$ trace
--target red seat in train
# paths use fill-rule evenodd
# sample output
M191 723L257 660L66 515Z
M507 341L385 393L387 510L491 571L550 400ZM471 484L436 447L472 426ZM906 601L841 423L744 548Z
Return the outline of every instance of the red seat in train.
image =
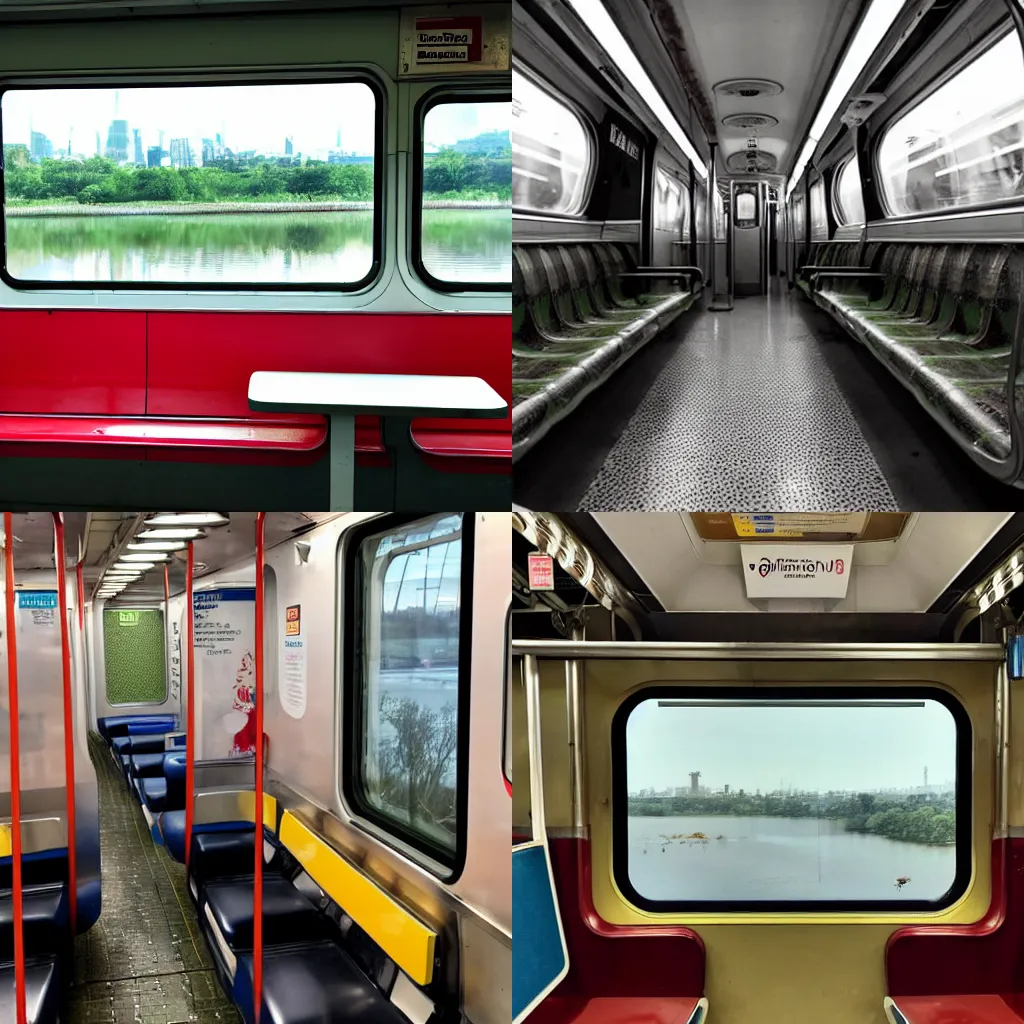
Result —
M702 1024L706 1014L705 1004L695 997L650 997L616 997L594 998L549 996L529 1017L530 1024Z
M887 1013L895 1024L1019 1024L1023 1018L1006 1000L1013 1000L1013 996L1002 997L997 995L961 995L930 997L902 997L897 1001L887 1004ZM1024 1002L1017 1002L1018 1007L1024 1007Z

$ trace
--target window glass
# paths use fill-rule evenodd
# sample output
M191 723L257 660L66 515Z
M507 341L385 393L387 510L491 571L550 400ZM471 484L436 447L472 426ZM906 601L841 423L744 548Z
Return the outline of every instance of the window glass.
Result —
M376 140L376 98L365 82L128 88L8 90L0 103L3 131L6 268L19 281L114 284L252 285L313 284L325 287L349 287L368 277L374 264L374 159Z
M716 189L714 192L714 215L715 241L726 241L726 227L727 227L724 201L720 192Z
M688 229L687 217L688 209L688 193L684 183L658 166L655 171L654 220L654 229L672 232L676 237L684 234Z
M424 269L436 280L449 283L511 284L511 212L512 168L509 126L510 102L506 100L476 100L472 101L444 101L433 104L426 112L422 129L423 165L420 255Z
M106 700L109 705L159 704L166 700L167 684L163 614L157 609L137 609L103 608L103 641Z
M794 197L792 204L792 215L794 239L798 244L804 241L806 229L805 208L805 201L803 195Z
M812 239L828 239L828 227L823 180L819 179L810 187L810 203L811 235Z
M362 727L357 733L358 757L356 768L357 792L365 810L384 827L424 844L444 860L453 859L456 847L459 661L463 514L433 516L364 538L358 548L356 590L359 644L354 677Z
M748 221L756 223L757 216L757 205L755 195L751 192L743 192L737 191L735 198L735 219L737 223Z
M887 207L894 216L978 204L1020 195L1024 189L1024 62L1016 33L1010 33L891 125L883 137L879 149L880 178Z
M754 698L736 692L711 696L690 690L639 699L624 723L626 816L617 818L629 887L645 902L690 904L711 903L749 904L814 902L898 905L948 903L965 882L958 868L970 866L970 847L957 849L958 815L969 813L958 802L958 743L969 743L968 724L960 737L952 710L939 700L917 694L829 697L820 690L806 699L790 689Z
M589 135L581 119L567 106L513 68L512 135L513 173L513 205L552 213L573 214L582 211L586 197L587 181L593 158Z
M856 157L852 157L839 169L834 190L837 221L844 224L863 224L865 217L861 186Z
M698 180L696 184L694 213L695 219L696 237L699 243L707 241L707 186Z

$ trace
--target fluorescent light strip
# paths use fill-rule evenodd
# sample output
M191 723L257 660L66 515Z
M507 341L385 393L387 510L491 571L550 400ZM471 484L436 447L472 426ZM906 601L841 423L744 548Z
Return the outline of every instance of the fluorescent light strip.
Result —
M833 78L811 126L800 156L794 166L787 186L786 197L787 202L798 184L813 152L839 107L857 78L904 6L905 0L873 0L857 29L856 34L847 49L837 72Z
M228 517L221 513L215 512L165 513L156 513L148 518L144 524L147 528L153 526L218 526L227 525L230 521Z
M703 179L707 179L708 171L706 166L658 90L641 65L639 60L612 20L602 0L567 0L571 6L626 79L632 84L646 104L692 163L697 174Z
M157 540L149 541L134 542L127 545L127 550L137 552L171 552L185 549L187 546L187 542L183 540L174 541L170 540L161 541Z
M156 562L118 562L112 567L116 570L131 570L138 569L143 571L154 568Z
M153 551L147 554L139 553L125 553L120 556L120 561L126 563L143 563L147 562L151 564L170 560L170 554Z
M202 529L195 527L189 528L161 528L147 529L135 535L133 540L138 541L147 540L192 540L205 538L205 533Z

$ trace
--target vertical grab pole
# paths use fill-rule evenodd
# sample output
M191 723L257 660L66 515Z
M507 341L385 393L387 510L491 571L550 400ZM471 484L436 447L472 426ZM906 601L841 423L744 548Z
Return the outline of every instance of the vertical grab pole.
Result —
M189 540L188 546L186 581L186 603L187 607L186 626L187 663L186 712L186 787L185 832L185 862L187 871L189 867L193 819L194 785L194 682L193 615L194 542Z
M262 995L263 924L262 915L263 824L264 722L263 712L264 628L265 512L258 512L256 518L255 652L255 734L254 851L253 971L253 1000L255 1024L259 1024Z
M63 512L54 512L55 555L57 571L58 609L60 619L62 651L65 781L66 786L69 905L69 912L72 936L77 934L77 889L75 787L75 771L70 642L69 630L66 612L67 594L65 560L65 535Z
M76 565L77 612L79 630L82 631L84 627L84 593L83 566L80 560Z
M3 515L5 543L5 593L7 636L7 653L10 741L10 755L12 863L12 893L14 944L16 1024L26 1024L25 961L23 926L21 847L20 757L15 605L12 514L6 511Z

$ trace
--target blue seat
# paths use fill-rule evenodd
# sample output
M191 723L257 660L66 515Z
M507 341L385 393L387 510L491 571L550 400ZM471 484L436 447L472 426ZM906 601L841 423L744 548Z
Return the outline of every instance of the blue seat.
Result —
M111 747L116 754L119 755L131 752L131 739L128 735L114 737L111 741Z
M70 945L67 889L64 884L24 888L22 902L22 923L26 956L53 954ZM14 935L13 898L10 890L2 890L0 894L0 962L12 962L14 955Z
M184 864L185 858L185 811L181 809L164 811L160 818L159 829L169 853L176 860ZM193 824L193 835L210 833L252 831L253 823L244 821Z
M328 922L307 898L289 881L280 876L272 874L264 877L262 905L265 945L281 945L313 942L331 937ZM211 917L232 953L252 951L253 929L253 882L251 878L207 882L202 894L206 912L199 917L203 925L207 926ZM211 948L216 953L217 943L211 943Z
M156 719L131 722L127 724L127 733L131 738L158 734L162 736L174 729L173 719Z
M25 975L26 1017L33 1024L55 1024L58 1019L60 996L59 970L56 958L51 956L27 960ZM0 967L0 1021L15 1021L16 1015L14 965Z
M162 813L166 807L168 788L168 784L166 778L155 776L153 777L136 778L136 790L140 797L142 803L154 814Z
M193 834L189 871L199 894L211 881L238 876L252 876L254 865L254 828L250 826L248 830Z
M343 949L331 942L325 941L294 947L276 948L270 945L264 949L263 962L261 1024L407 1024L406 1019L361 970ZM239 956L233 991L233 996L246 1024L253 1022L253 957L249 954Z
M164 765L165 755L161 753L133 753L131 756L130 773L133 778L162 777L164 773Z
M128 727L132 724L147 724L158 727L165 732L174 730L175 718L171 715L118 715L101 717L97 722L98 730L105 740L109 741L114 737L128 735Z

